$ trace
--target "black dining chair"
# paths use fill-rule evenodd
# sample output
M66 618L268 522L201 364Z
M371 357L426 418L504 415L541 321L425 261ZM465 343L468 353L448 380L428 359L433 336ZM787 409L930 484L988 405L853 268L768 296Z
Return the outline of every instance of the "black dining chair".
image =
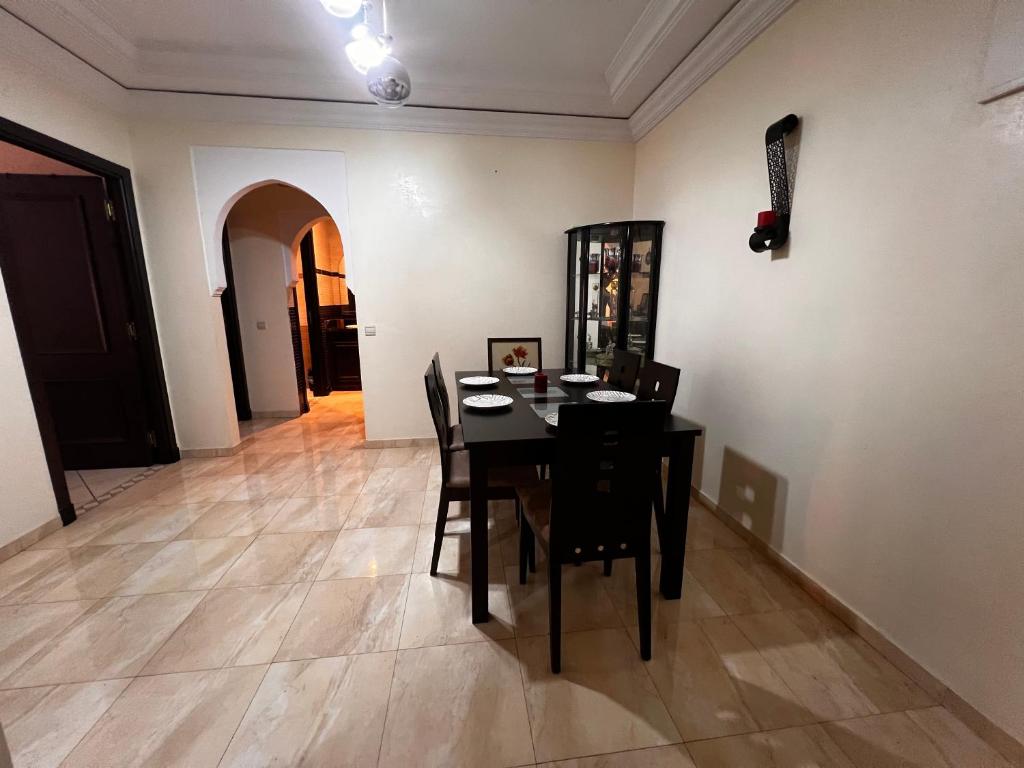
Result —
M639 373L639 382L637 396L639 400L652 401L661 401L667 403L667 409L670 413L676 396L681 371L677 368L660 363L649 359ZM665 513L660 461L655 477L655 491L654 498L655 520L660 534Z
M450 502L455 501L470 501L470 467L468 450L453 450L450 440L450 431L446 428L440 391L433 361L424 374L427 399L439 446L442 478L436 522L430 570L431 576L436 576ZM521 505L516 488L529 488L539 480L533 467L507 467L488 471L488 500L515 500L517 517L521 519Z
M443 408L444 423L448 425L451 450L461 450L465 447L462 435L462 424L451 424L450 401L438 353L435 353L432 359L432 364Z
M650 525L653 488L649 480L660 459L660 445L665 422L665 404L656 401L608 404L564 404L559 410L556 447L551 480L518 489L523 505L523 523L520 527L519 583L526 583L528 558L536 540L547 555L549 579L549 622L551 670L558 674L561 664L561 565L629 558L635 561L641 659L651 658L651 564Z
M487 339L488 370L492 373L511 366L528 366L542 369L542 337L496 337Z
M612 365L608 370L607 383L611 386L632 393L635 387L641 363L641 355L626 350L614 349L613 354Z

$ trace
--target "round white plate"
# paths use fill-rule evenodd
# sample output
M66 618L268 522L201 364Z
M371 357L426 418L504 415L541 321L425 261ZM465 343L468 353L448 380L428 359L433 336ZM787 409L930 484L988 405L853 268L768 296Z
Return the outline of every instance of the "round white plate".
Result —
M468 397L463 400L463 404L470 408L485 409L493 409L505 407L512 404L513 400L510 396L491 394L482 394Z
M558 411L546 415L544 421L551 426L557 428L558 424Z
M592 384L597 382L601 379L598 376L589 374L566 374L559 377L561 381L571 384Z
M468 387L485 387L497 384L499 380L498 378L489 376L472 376L468 377L465 377L459 380L459 383Z
M630 402L636 400L636 396L630 393L612 390L599 390L587 392L587 398L597 402Z
M503 372L509 375L531 375L537 372L537 368L525 366L523 367L517 367L516 366L503 368Z

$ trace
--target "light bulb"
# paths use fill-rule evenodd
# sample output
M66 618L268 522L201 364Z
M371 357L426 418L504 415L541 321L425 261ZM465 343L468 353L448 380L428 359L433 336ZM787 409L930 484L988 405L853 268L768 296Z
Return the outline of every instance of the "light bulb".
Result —
M322 5L327 12L335 16L343 18L351 18L361 9L363 4L362 0L321 0Z
M368 36L361 39L352 41L345 46L345 51L353 67L361 74L366 74L369 69L379 64L388 53L376 37Z
M411 94L411 82L408 72L402 63L393 57L385 56L378 65L371 67L367 73L367 86L370 93L378 104L393 108L401 106L407 101Z
M370 34L370 27L365 23L359 23L354 26L351 31L351 36L353 40L360 40L366 37Z

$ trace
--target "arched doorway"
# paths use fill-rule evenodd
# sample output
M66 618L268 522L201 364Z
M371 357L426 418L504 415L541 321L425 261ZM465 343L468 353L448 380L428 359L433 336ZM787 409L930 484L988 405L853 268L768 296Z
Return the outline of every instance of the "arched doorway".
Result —
M308 411L311 398L325 396L338 389L360 390L354 301L350 300L345 279L344 247L338 227L323 206L311 196L291 185L272 181L248 190L234 202L227 214L222 238L226 285L221 297L238 421L289 418ZM344 379L353 358L355 367L355 378Z

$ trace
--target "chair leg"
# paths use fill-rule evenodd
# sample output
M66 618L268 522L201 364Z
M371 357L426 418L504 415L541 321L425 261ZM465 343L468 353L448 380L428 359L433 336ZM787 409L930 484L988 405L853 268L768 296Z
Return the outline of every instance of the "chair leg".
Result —
M654 516L659 538L659 543L664 546L662 537L663 533L663 523L665 514L664 497L660 473L655 477L655 485L653 497L654 511Z
M536 573L536 546L533 538L531 535L531 542L527 552L528 558L528 565L530 573Z
M528 522L524 518L520 528L519 545L519 583L524 586L527 582L527 570L534 544L533 541L533 533Z
M611 558L606 558L604 561L603 572L604 576L609 577L612 575L612 566L613 562Z
M442 489L440 495L436 522L430 571L430 576L436 576L438 568L440 554L443 541L449 506L449 499L447 493Z
M549 620L550 654L551 671L555 674L560 673L561 665L561 569L560 564L549 552Z
M637 593L638 625L641 658L646 661L651 659L651 614L652 610L651 585L651 559L649 551L636 553L635 562L635 573Z

